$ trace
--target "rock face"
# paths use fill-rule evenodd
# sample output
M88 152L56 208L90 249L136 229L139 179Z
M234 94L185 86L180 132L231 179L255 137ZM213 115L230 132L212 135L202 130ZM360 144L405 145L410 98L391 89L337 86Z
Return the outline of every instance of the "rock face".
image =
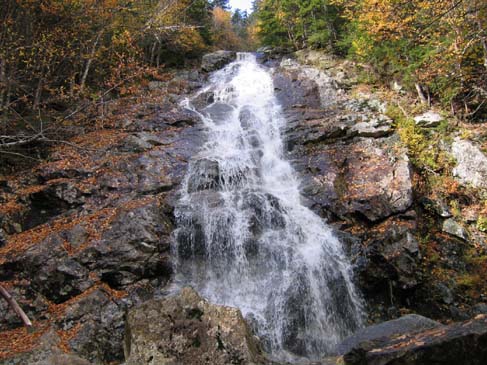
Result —
M458 178L461 183L471 185L478 188L487 188L487 157L471 142L457 138L452 145L452 153L457 162L457 164L453 171L454 175Z
M384 322L376 325L370 326L360 330L352 336L344 340L338 347L338 351L341 355L348 353L354 349L359 348L363 342L377 341L384 338L410 334L416 332L420 332L429 329L442 327L441 324L428 318L417 315L406 315L398 319Z
M201 76L197 72L173 77L160 92L162 96L161 100L144 100L138 103L115 107L110 116L114 121L110 128L88 133L76 141L80 148L60 148L52 154L50 161L0 186L0 206L14 207L8 210L0 209L0 278L36 325L33 333L24 335L21 342L26 344L21 350L29 353L42 345L39 341L48 329L57 332L62 339L64 348L92 363L119 363L123 361L123 341L126 311L133 306L151 298L163 290L171 276L170 251L171 234L173 229L173 205L179 184L186 172L187 161L199 148L204 134L198 116L178 106L177 99L167 97L168 88L181 95L192 90ZM1 299L0 311L5 314L0 322L0 337L0 360L13 357L18 346L13 346L16 337L7 334L22 330L20 321ZM36 363L30 360L19 363Z
M252 336L250 329L244 320L239 310L210 304L202 298L193 290L189 288L184 288L179 295L161 300L151 300L132 310L128 315L126 333L126 365L137 365L141 364L156 365L200 365L204 364L213 365L240 364L268 364L261 351L256 338Z
M232 51L227 51L221 50L216 52L204 55L202 61L202 65L201 67L203 71L208 72L214 71L222 68L236 59L236 53Z
M311 208L337 227L340 236L354 260L356 277L372 308L381 308L391 302L390 293L399 298L406 297L406 291L416 288L420 282L417 273L421 256L415 234L417 226L413 206L412 173L407 155L394 131L392 120L384 114L385 106L371 95L362 94L357 98L351 98L341 86L349 85L345 76L326 71L320 71L312 66L300 66L293 60L281 62L281 67L274 77L276 95L284 110L288 123L284 131L289 155L302 180L302 192ZM333 59L308 56L304 58L323 67L333 67Z
M410 333L399 336L389 336L363 343L345 355L344 360L346 365L427 365L433 364L444 365L481 365L487 363L487 316L481 315L469 321L435 328L423 331Z

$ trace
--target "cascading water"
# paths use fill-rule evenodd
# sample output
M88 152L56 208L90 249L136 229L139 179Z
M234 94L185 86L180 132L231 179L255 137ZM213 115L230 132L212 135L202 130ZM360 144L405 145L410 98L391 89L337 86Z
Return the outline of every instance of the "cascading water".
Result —
M176 286L190 285L212 302L239 308L253 326L270 354L276 359L289 361L301 357L316 359L333 352L338 342L362 324L362 307L360 298L351 280L350 266L344 254L340 243L323 220L301 204L298 178L291 165L283 157L283 142L279 131L285 124L281 109L274 95L273 81L269 71L259 65L252 54L239 54L238 60L212 75L208 86L201 93L214 92L214 102L198 111L207 129L207 141L202 150L191 162L176 210L178 228L175 232L173 248Z

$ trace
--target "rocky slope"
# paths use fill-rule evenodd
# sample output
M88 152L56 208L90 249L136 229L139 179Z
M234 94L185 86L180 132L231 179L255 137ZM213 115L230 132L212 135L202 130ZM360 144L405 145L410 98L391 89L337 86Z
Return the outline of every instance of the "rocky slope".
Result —
M197 363L268 363L238 311L212 306L191 292L163 303L172 269L169 263L171 233L174 228L173 205L189 159L196 153L205 135L198 116L178 106L178 101L201 86L207 74L195 71L171 75L167 82L151 82L147 98L113 106L102 130L86 134L53 151L48 161L29 171L0 180L0 279L34 321L34 331L28 332L2 300L0 306L0 364L48 363L99 364L146 361L167 364L189 363L188 356ZM482 223L487 161L479 146L458 131L441 145L445 152L456 158L449 175L436 186L422 176L394 116L389 114L384 95L361 89L354 66L313 52L298 54L297 60L282 60L267 53L261 61L274 69L275 90L289 122L285 132L288 156L302 177L303 200L315 211L334 226L353 261L357 282L367 300L371 323L395 318L407 313L419 313L441 321L465 320L487 311L484 268L487 247ZM422 338L438 339L442 344L455 342L459 352L466 349L466 338L475 333L476 347L485 342L485 335L477 331L485 317L440 332L420 335L421 340L397 338L397 333L378 332L389 339L362 349L359 341L344 361L355 364L378 363L380 355L414 342L409 353L415 354ZM235 57L224 53L206 58L205 70L215 69ZM170 327L166 320L151 328L155 316L176 318ZM440 132L441 124L426 125L431 137ZM211 103L211 95L200 95L200 104ZM425 329L404 327L410 336ZM223 326L233 326L238 333L220 331ZM137 321L148 322L148 333ZM163 337L158 343L150 336Z
M298 60L283 60L275 75L276 90L289 122L286 133L289 157L303 178L302 191L310 206L336 227L338 234L346 244L355 264L357 279L367 299L371 320L388 319L410 312L418 312L441 320L467 319L485 306L485 287L478 286L467 292L460 282L474 271L480 276L484 275L486 240L481 225L485 192L480 181L486 181L485 167L487 159L476 144L460 137L466 132L459 127L441 136L441 149L434 152L447 155L453 163L440 172L433 171L430 178L428 170L420 168L405 139L409 137L390 114L390 105L399 101L402 95L395 95L396 100L364 88L357 82L357 71L354 65L314 52L298 52ZM439 123L423 125L420 115L416 128L433 141L441 131ZM463 212L469 212L473 217L464 217ZM433 185L434 178L441 182ZM471 266L472 260L480 264Z
M199 119L191 113L178 107L175 99L201 85L201 74L187 72L173 77L167 82L154 82L150 87L157 89L139 103L114 106L103 130L86 134L55 150L48 161L32 170L3 179L1 183L1 219L2 235L5 239L0 248L0 279L34 322L34 333L28 333L4 301L0 301L1 321L0 358L7 364L25 364L30 350L36 348L46 335L53 334L58 338L56 347L79 354L96 363L110 363L123 361L124 314L127 309L162 293L171 273L169 261L170 237L173 228L172 203L179 184L184 175L187 162L197 149L203 136Z

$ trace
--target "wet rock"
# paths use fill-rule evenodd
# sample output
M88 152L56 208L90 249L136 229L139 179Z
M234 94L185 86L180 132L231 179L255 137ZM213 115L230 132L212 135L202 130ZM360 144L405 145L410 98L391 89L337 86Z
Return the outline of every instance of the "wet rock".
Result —
M149 364L147 365L206 364L222 365L231 364L263 364L268 363L265 359L257 341L244 320L239 310L232 308L213 305L204 300L193 290L189 288L184 288L179 295L160 300L152 300L129 312L127 319L125 345L126 365Z
M198 94L196 97L191 100L192 105L196 108L198 109L202 109L213 103L215 100L215 96L213 91L206 91L208 92L203 92Z
M487 316L482 315L468 321L400 336L391 336L382 338L375 341L364 342L344 356L345 365L400 365L404 364L413 365L439 364L444 365L481 365L487 363L487 320Z
M202 60L202 64L201 69L206 72L211 72L222 68L236 59L236 53L232 51L227 51L221 50L216 52L204 55Z
M468 233L464 227L463 227L457 222L453 219L451 218L444 221L442 229L442 231L451 235L459 238L463 240L467 240L468 238Z
M338 353L343 355L361 346L361 343L366 342L375 341L394 336L407 335L415 332L419 332L424 330L442 327L442 324L422 316L414 314L410 314L394 320L388 321L361 329L340 343L338 347Z
M234 109L232 106L225 103L216 102L202 110L203 113L209 115L213 121L217 124L223 124L227 122L229 116Z
M171 126L175 127L179 127L190 126L194 125L200 121L200 118L195 112L188 109L178 109L164 114L160 116L158 120Z
M477 188L487 188L487 158L472 142L457 138L452 145L452 155L456 160L457 164L453 171L454 174L462 184L471 185Z
M414 119L417 125L423 127L429 128L438 126L444 119L440 114L433 111L429 111L421 115L414 117Z
M188 183L188 192L191 193L198 191L205 190L209 190L216 189L219 185L220 170L218 161L211 160L205 159L200 159L192 164L190 172L190 177Z

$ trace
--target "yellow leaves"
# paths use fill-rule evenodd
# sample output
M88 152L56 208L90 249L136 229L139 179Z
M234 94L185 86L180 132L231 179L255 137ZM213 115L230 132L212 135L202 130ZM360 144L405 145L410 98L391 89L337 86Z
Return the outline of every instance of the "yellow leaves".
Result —
M217 6L212 12L213 16L213 20L212 39L214 43L217 48L226 49L238 49L240 44L240 40L233 29L231 18L231 13Z

